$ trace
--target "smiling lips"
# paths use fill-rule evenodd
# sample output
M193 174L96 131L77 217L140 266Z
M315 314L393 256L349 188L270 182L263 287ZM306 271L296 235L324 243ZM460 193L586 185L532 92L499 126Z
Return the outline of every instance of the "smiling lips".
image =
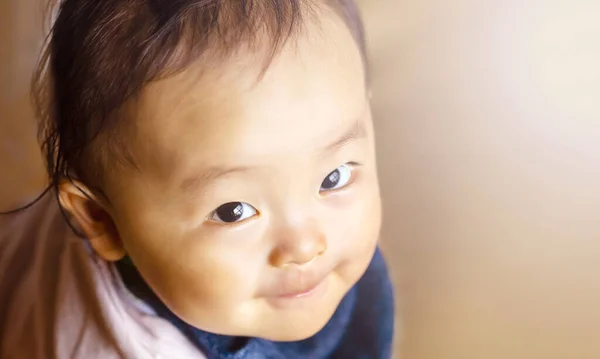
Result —
M291 309L314 308L315 304L321 299L326 296L329 291L331 271L295 271L286 273L280 282L278 282L279 286L272 289L265 297L270 304L277 308L286 310Z
M313 274L317 272L307 272L297 271L299 272L289 273L278 289L274 291L272 297L288 299L306 297L316 292L322 283L326 280L328 273L324 275L320 274Z
M300 298L309 296L314 293L321 282L318 282L318 283L314 285L311 287L294 292L287 293L280 295L279 296L279 297L286 298Z

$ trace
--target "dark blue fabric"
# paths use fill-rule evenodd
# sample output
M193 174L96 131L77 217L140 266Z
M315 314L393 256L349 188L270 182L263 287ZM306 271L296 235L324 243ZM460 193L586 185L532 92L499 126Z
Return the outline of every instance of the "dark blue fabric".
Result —
M178 328L211 359L332 359L389 359L391 354L394 324L394 307L393 292L386 265L378 248L365 274L343 299L331 319L322 330L312 337L305 340L294 342L275 342L257 338L233 337L209 333L196 328L184 322L171 312L152 292L132 265L124 261L118 263L117 267L126 285L134 294L154 308L159 316L163 317Z

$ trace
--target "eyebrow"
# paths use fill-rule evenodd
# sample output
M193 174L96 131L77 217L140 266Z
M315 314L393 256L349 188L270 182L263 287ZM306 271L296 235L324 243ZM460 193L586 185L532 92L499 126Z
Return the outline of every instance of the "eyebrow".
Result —
M198 186L204 183L208 183L217 179L224 176L228 175L232 173L241 173L250 171L253 167L243 166L236 166L234 167L213 167L203 171L200 175L189 177L185 179L181 182L180 188L185 191L189 190Z
M255 167L245 166L236 166L234 167L215 167L209 168L198 175L186 178L181 183L180 188L185 191L189 190L203 184L211 182L221 177L234 173L242 173L251 171ZM322 154L327 155L333 154L352 141L363 139L367 137L367 131L364 121L360 120L356 120L349 129L348 129L338 138L333 142L326 146L321 151Z
M333 142L325 147L322 151L325 154L330 154L334 153L346 145L350 142L366 138L367 136L367 130L364 122L362 119L358 119L353 122L352 126L344 132L342 136L341 136Z

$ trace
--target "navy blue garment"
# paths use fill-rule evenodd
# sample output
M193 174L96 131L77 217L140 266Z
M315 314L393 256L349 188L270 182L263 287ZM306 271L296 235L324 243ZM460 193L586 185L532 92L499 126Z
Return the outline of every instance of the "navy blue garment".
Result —
M354 287L344 297L333 316L323 329L313 336L305 340L293 342L274 342L259 338L236 337L213 334L198 329L184 322L175 315L163 304L146 284L129 260L117 262L117 267L126 285L132 293L147 303L162 317L169 321L185 334L209 359L307 359L389 359L391 355L394 324L394 307L393 292L386 265L378 248L366 272Z

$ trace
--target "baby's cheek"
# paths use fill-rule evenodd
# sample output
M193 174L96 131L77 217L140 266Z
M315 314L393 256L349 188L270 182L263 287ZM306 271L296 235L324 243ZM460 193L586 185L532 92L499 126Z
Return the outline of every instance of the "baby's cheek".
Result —
M244 272L227 265L215 266L213 261L207 261L206 265L198 264L187 266L179 273L173 273L173 277L170 281L169 288L165 288L169 301L166 305L178 315L190 322L202 327L213 327L218 324L214 321L225 321L229 315L238 311L240 306L252 298L252 294L247 281L244 280Z
M381 201L377 189L371 185L363 194L360 201L358 201L354 207L354 215L355 219L351 223L351 230L355 235L357 250L361 250L372 246L378 239L381 226Z
M370 262L378 242L381 225L381 208L378 193L373 191L368 195L364 195L363 200L358 202L353 210L354 215L352 220L348 221L347 234L342 249L344 254L340 268L341 272L347 278L353 280L358 280L368 266Z
M193 299L211 305L218 305L236 301L248 296L251 290L250 285L252 281L252 273L244 270L243 263L236 262L225 259L220 261L213 256L199 256L195 259L189 259L188 264L182 265L183 271L182 276L184 279L181 284Z

